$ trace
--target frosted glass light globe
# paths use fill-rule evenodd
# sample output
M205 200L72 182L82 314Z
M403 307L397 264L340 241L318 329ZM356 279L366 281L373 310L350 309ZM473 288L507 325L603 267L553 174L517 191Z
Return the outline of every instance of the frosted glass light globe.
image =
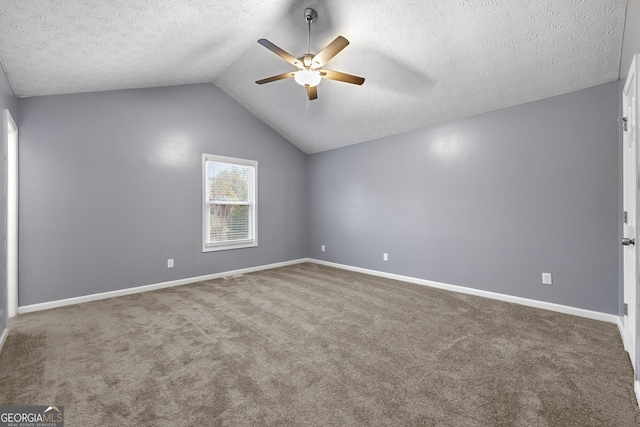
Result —
M318 71L306 70L301 70L294 73L294 78L297 83L303 86L308 86L312 87L316 86L320 83L321 79L320 73Z

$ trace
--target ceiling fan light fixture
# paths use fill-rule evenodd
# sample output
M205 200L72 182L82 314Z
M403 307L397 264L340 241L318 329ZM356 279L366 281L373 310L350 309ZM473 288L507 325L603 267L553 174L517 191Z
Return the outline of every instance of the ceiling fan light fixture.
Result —
M294 73L294 78L297 83L303 86L307 86L314 87L318 85L321 80L321 76L319 71L304 69L298 71Z

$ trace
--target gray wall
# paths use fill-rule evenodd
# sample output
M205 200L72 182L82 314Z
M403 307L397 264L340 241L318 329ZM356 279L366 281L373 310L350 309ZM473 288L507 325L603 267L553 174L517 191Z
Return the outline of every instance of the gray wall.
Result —
M6 327L6 254L6 246L4 243L6 239L6 166L5 161L0 161L0 194L0 243L1 250L0 273L0 335ZM14 120L17 120L17 101L9 84L3 69L0 66L0 109L9 109ZM6 153L6 147L0 147L2 153Z
M618 83L614 82L590 89L310 156L308 160L310 225L309 252L311 257L344 264L609 313L618 314L618 122ZM541 284L541 272L552 272L554 284L546 287ZM383 252L389 252L389 262L382 261ZM326 252L319 251L322 244L326 244Z
M27 98L18 100L20 139L20 279L19 302L20 306L301 258L307 255L306 156L300 151L211 84L186 86ZM251 159L259 161L258 247L206 253L201 252L201 156L202 152ZM167 269L167 258L175 258L175 268Z

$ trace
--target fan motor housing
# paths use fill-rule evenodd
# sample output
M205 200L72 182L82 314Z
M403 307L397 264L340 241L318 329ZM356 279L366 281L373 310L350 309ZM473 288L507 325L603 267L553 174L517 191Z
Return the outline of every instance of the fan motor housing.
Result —
M309 53L306 54L301 56L297 58L303 65L304 67L309 68L317 68L317 65L320 65L316 63L316 67L312 67L312 60L314 56L313 54Z

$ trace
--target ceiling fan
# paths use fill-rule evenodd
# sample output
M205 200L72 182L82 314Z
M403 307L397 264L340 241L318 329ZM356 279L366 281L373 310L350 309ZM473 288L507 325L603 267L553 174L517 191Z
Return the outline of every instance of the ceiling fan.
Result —
M297 58L265 39L258 40L257 42L297 68L298 71L288 72L256 81L257 84L263 84L293 77L296 82L306 88L307 96L309 100L317 99L317 86L323 78L358 85L362 85L365 80L364 78L336 71L323 69L321 68L349 44L348 40L340 35L316 55L307 53ZM305 19L308 25L308 39L307 52L310 52L311 23L316 21L318 15L314 9L306 8L304 12Z

